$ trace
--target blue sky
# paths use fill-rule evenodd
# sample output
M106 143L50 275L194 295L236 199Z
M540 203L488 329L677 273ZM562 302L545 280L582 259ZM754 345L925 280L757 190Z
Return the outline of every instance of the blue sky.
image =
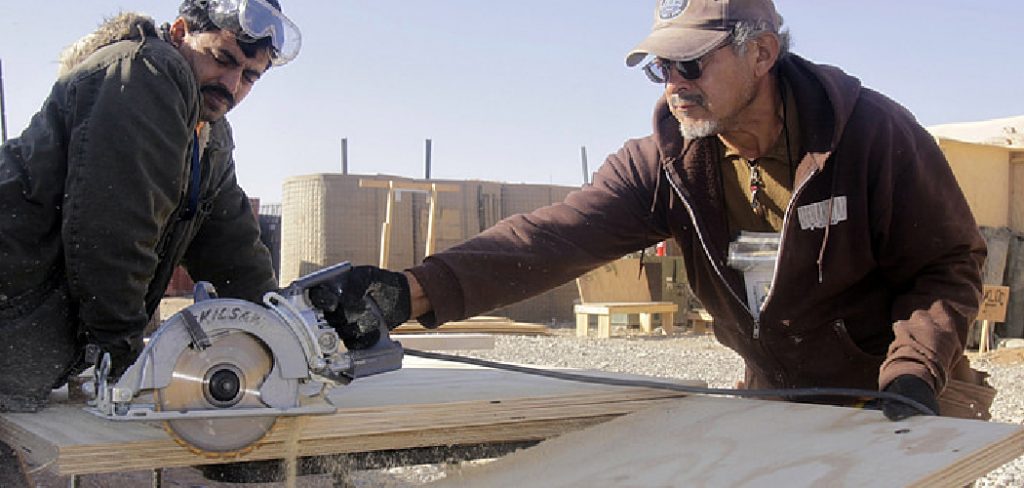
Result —
M285 11L303 30L303 49L295 62L265 75L249 97L228 116L234 126L239 180L248 193L267 203L280 201L281 181L292 175L341 171L340 139L348 138L350 173L424 176L424 139L433 139L433 178L579 185L583 181L579 147L587 146L591 171L626 139L649 134L651 109L661 90L638 71L625 68L624 55L650 31L654 0L517 0L497 3L474 0L282 0ZM1024 29L1024 2L1017 0L777 0L793 38L793 51L814 61L836 65L909 108L924 125L981 120L1024 114ZM77 38L91 31L104 17L125 9L147 13L163 23L176 13L177 0L62 0L35 2L5 2L0 19L0 50L6 95L9 137L19 134L47 94L55 76L58 52Z

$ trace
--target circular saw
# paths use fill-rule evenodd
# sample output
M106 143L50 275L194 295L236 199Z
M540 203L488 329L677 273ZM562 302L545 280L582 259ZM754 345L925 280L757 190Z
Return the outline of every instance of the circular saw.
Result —
M381 338L374 347L363 350L346 350L334 329L323 320L323 314L310 301L307 291L316 284L341 282L340 278L352 268L347 261L301 278L281 291L266 293L262 305L241 300L218 298L209 283L198 283L194 303L166 320L152 336L138 358L113 385L109 380L109 356L104 357L94 372L94 398L87 410L104 418L119 421L159 421L179 444L206 457L238 457L254 449L273 429L278 417L285 416L332 413L337 409L327 401L328 388L347 384L356 378L401 369L403 351L400 344L391 340L384 320L380 320ZM380 310L371 302L371 310Z

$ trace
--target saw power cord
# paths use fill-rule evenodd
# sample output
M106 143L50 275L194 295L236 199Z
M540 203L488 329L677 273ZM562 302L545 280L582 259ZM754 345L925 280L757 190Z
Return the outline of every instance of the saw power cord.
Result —
M925 415L937 415L932 409L917 401L906 396L890 392L863 389L824 387L784 389L745 389L700 387L647 380L638 380L589 376L589 375L510 364L469 357L410 349L404 349L405 353L412 356L430 359L458 362L478 366L557 379L614 386L640 387L665 390L702 395L718 395L759 398L785 398L789 399L833 396L856 399L889 400L905 404Z

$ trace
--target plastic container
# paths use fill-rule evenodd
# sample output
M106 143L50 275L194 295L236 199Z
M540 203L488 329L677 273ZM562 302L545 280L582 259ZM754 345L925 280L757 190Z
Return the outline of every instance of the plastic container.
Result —
M729 245L728 258L727 262L729 266L743 273L748 307L756 319L759 317L761 307L770 290L777 260L780 237L779 233L760 233L743 231L738 238Z

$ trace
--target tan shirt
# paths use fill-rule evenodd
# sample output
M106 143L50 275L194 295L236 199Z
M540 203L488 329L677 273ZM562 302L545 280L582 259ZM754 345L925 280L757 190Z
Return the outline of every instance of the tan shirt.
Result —
M734 237L741 231L766 232L781 232L785 211L792 197L795 170L801 156L798 119L793 93L786 87L786 130L782 130L771 149L763 156L754 161L759 168L764 185L759 199L765 211L762 216L755 214L751 204L751 166L748 160L740 155L737 150L718 138L721 157L721 164L725 205L730 235ZM789 138L788 148L785 136L788 131Z

